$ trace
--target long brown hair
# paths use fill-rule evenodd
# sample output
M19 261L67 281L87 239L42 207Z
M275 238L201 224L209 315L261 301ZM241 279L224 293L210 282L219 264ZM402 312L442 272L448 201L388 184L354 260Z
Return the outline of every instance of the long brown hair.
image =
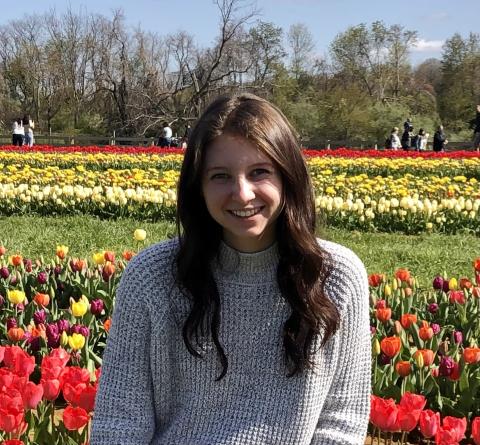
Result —
M177 226L180 246L176 259L176 275L178 285L191 300L191 309L183 327L183 339L188 350L193 356L201 357L199 350L201 336L210 335L215 345L223 370L218 380L224 377L228 368L228 360L218 337L220 322L220 297L210 264L217 254L222 235L222 229L209 214L202 195L202 176L206 151L213 140L220 135L225 134L246 138L272 159L279 169L282 178L284 207L276 222L277 240L280 257L277 272L277 279L281 293L290 305L291 314L284 324L283 341L289 377L312 366L311 349L315 336L322 335L321 346L334 334L339 324L339 314L336 307L325 294L325 281L329 273L326 254L319 245L315 236L315 212L313 191L307 169L294 130L280 110L266 100L250 94L222 96L209 105L192 130L182 166L178 187Z

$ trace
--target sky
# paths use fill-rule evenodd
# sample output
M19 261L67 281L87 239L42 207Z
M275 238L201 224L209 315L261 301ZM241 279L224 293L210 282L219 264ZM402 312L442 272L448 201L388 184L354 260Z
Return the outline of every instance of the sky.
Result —
M430 57L441 58L441 50L443 42L457 32L465 37L471 32L479 32L480 0L402 0L398 1L384 0L256 0L256 6L260 13L257 19L270 22L283 28L286 33L292 24L303 23L308 27L314 38L316 55L322 57L328 56L328 47L337 34L345 31L348 27L364 23L370 25L373 21L380 20L387 25L399 24L410 30L417 30L419 39L418 46L411 49L410 60L415 65ZM110 16L113 9L123 9L127 24L164 35L181 30L187 31L194 36L198 45L206 47L211 45L217 33L219 20L218 8L212 0L24 0L16 3L14 8L11 1L0 0L0 25L8 23L11 19L20 19L26 14L43 13L53 8L60 13L71 7L73 11L85 11Z

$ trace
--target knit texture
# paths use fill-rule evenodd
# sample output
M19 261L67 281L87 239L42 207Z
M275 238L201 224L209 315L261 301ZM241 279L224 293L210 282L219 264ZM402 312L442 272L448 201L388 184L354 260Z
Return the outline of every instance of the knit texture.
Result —
M336 303L341 315L340 330L320 349L318 337L313 346L315 367L291 378L286 377L282 328L291 310L279 291L276 276L279 255L277 245L253 254L241 253L222 243L217 261L212 266L221 298L222 318L219 336L228 359L228 372L222 380L215 381L222 370L213 343L209 338L203 339L205 357L196 359L187 351L182 336L182 326L189 309L188 301L173 284L172 265L178 245L177 239L150 246L132 259L124 272L117 294L111 329L108 338L96 402L90 445L363 445L368 422L370 403L371 356L367 275L363 264L351 250L331 242L319 241L330 254L333 270L326 284L327 296Z

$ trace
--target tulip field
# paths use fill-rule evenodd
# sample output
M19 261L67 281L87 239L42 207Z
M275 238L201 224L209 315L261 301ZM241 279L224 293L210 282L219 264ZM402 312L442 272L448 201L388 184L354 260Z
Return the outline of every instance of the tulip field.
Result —
M378 152L362 152L345 150L317 152L305 150L305 156L311 173L315 195L315 203L327 226L366 231L399 232L410 234L425 232L480 234L480 157L478 153L460 152L453 155L412 154L408 157L380 156ZM47 215L92 214L105 218L128 217L152 221L175 219L176 184L183 155L182 150L151 148L102 150L98 147L64 147L60 149L41 145L33 151L20 152L7 148L0 150L0 215L36 214Z
M173 221L175 213L176 186L183 153L178 149L95 147L40 147L19 151L11 147L0 147L0 218L27 215L66 218L72 215L94 215L111 221L123 218L135 218L137 226L125 241L125 248L115 250L96 250L79 255L61 240L45 254L31 259L3 240L5 235L0 230L0 445L83 445L88 443L97 386L101 376L102 356L108 336L117 287L126 264L154 236L141 228L155 221ZM452 445L480 443L480 250L468 260L469 268L460 274L450 269L419 281L415 272L399 264L392 272L369 270L372 365L372 394L368 444L396 443ZM435 237L441 234L480 236L480 156L473 152L405 154L397 152L337 150L318 152L304 150L311 173L318 211L327 226L357 232L386 232Z

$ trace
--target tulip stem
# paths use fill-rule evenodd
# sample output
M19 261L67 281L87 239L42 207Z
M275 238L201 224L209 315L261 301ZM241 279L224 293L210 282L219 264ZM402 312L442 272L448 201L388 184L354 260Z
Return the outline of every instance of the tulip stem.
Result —
M405 439L406 433L404 430L402 433L401 440L401 444L403 445L405 443Z
M381 439L381 431L379 427L378 432L378 445L380 445L381 441L380 443Z

